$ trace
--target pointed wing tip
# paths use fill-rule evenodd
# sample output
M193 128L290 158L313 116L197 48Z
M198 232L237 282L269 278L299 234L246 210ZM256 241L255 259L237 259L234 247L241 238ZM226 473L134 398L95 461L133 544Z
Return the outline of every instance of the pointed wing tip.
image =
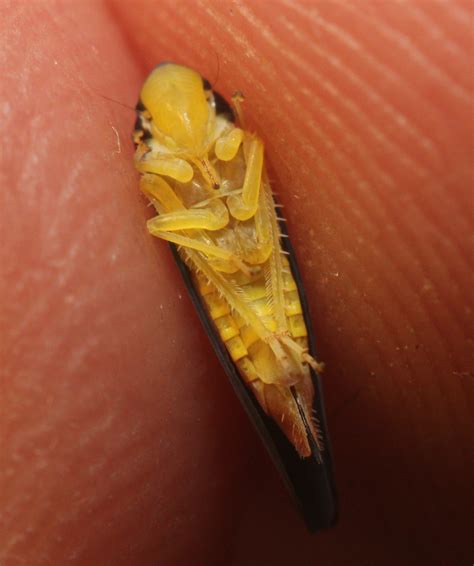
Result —
M296 496L297 506L309 532L312 533L333 528L337 523L339 518L338 499L331 470L325 462L316 458L314 452L307 468L301 475L298 473L292 478L293 484L293 492Z
M339 520L339 516L336 501L333 501L333 506L329 509L314 508L302 510L302 516L307 529L311 534L330 529L336 526Z

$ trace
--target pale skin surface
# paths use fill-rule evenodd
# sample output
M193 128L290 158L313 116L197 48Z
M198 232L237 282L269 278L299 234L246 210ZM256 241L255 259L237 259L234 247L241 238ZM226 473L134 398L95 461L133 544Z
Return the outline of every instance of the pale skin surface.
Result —
M458 2L318 4L304 10L282 4L186 3L167 0L157 3L5 2L0 3L1 225L0 554L1 566L57 564L282 564L464 564L472 562L468 523L472 474L472 368L469 318L472 278L470 192L472 185L472 79L469 5ZM325 385L341 502L341 519L338 528L311 538L304 530L211 351L165 244L149 237L144 223L149 213L139 192L130 143L133 114L104 96L133 107L144 75L161 59L186 63L215 83L219 60L218 90L227 96L237 89L244 91L246 118L265 140L271 178L283 204L309 296L320 358L326 362Z

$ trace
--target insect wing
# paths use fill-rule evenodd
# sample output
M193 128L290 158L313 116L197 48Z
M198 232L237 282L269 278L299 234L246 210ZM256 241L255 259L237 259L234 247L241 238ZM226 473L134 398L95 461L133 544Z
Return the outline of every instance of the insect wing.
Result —
M313 532L320 529L328 528L334 525L337 519L337 502L332 469L331 452L327 430L320 378L312 368L310 371L316 394L314 403L325 448L323 461L315 449L310 457L302 459L293 446L273 420L267 416L240 376L238 371L208 314L199 292L195 285L190 271L178 252L175 245L170 244L173 254L203 325L217 355L226 372L235 392L262 439L285 484L301 513L309 530ZM308 331L310 353L314 354L314 341L311 331L307 305L299 273L291 245L287 238L283 238L283 248L289 252L289 263L298 288L305 321ZM282 233L285 228L281 226Z
M321 437L325 448L322 463L318 462L315 456L294 462L291 457L294 481L300 486L299 492L301 508L309 529L314 531L333 526L337 522L338 512L337 495L334 478L331 443L328 432L322 383L320 377L314 369L309 367L315 392L314 409L318 419ZM281 238L282 247L288 254L288 259L293 276L297 286L308 336L309 353L315 358L315 343L306 295L297 263L296 256L289 237ZM286 226L284 222L280 222L280 231L287 236Z

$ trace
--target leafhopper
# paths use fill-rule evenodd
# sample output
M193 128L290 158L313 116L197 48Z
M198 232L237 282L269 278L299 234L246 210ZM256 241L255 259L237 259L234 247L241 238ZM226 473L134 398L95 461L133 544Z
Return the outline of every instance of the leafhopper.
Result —
M336 522L337 506L322 392L304 292L292 249L272 194L264 163L264 144L259 136L245 129L241 107L242 95L234 95L231 106L194 70L172 63L164 63L155 68L144 83L137 106L137 119L133 136L136 147L135 163L140 174L140 188L159 213L146 224L150 234L169 242L175 258L205 329L234 389L261 436L310 529L328 528Z

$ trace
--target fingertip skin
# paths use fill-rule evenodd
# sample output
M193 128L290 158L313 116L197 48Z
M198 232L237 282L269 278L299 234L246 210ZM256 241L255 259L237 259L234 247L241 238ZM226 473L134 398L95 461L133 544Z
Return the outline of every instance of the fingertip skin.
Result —
M121 34L102 5L78 2L71 5L14 2L0 6L3 39L0 48L4 72L0 80L3 148L0 152L0 221L3 243L0 250L1 327L0 362L0 564L59 564L186 564L195 553L203 563L225 552L225 543L214 542L216 527L227 533L230 519L223 509L229 494L237 515L240 507L235 484L245 462L239 455L239 447L252 452L252 437L239 408L220 377L220 369L206 343L168 250L156 246L146 232L147 207L140 197L130 135L135 113L123 107L135 104L142 78ZM239 430L234 452L222 459L225 439ZM215 404L209 392L223 384L222 395ZM218 426L224 413L231 419L226 432Z
M190 564L332 564L465 564L472 560L469 496L472 482L472 336L471 193L472 181L472 6L470 2L271 2L132 2L2 3L0 10L2 76L0 80L1 183L0 322L2 327L0 397L0 563L5 564ZM308 537L233 395L203 333L168 250L145 234L146 209L140 197L128 138L134 114L100 95L133 106L146 73L160 60L172 60L194 67L228 98L236 89L245 92L248 125L264 137L273 187L279 193L305 283L320 358L325 362L324 387L342 509L337 528Z
M465 457L470 440L472 396L472 336L469 319L472 308L470 244L466 235L472 231L471 205L472 167L472 108L471 35L472 7L468 2L432 3L329 2L323 3L253 2L226 4L219 2L193 2L191 24L189 4L164 1L159 13L145 2L127 16L128 37L148 69L163 57L194 67L227 97L237 89L245 93L245 111L249 126L263 136L272 184L282 203L304 280L320 358L326 363L325 394L336 460L342 511L337 529L318 538L317 549L284 521L278 523L278 499L274 491L261 496L250 509L240 530L236 563L245 564L251 548L254 560L268 561L268 548L273 548L275 564L292 562L294 547L310 562L316 553L320 561L362 563L368 559L382 563L469 560L467 515L457 504L468 491L472 465ZM270 515L274 519L265 537L260 527ZM126 11L115 3L118 19Z

